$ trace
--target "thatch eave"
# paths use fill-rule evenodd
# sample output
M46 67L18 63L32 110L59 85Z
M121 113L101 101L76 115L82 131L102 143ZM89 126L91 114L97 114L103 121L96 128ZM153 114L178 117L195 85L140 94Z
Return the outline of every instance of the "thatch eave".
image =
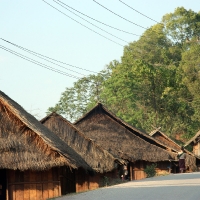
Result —
M200 135L200 131L199 131L187 142L186 142L184 146L186 147L187 146L193 143L195 143L195 141Z
M10 168L16 169L17 168L21 170L26 169L32 169L31 165L35 165L33 168L38 170L45 169L50 167L66 165L72 168L82 167L88 170L92 170L87 164L74 150L69 147L67 147L65 143L58 137L45 127L36 119L31 115L25 111L22 107L10 98L7 95L0 91L0 102L1 108L4 113L1 114L1 118L5 119L10 121L11 124L14 119L18 124L20 121L20 126L15 134L14 127L12 132L10 132L10 141L9 146L5 147L1 146L0 149L2 162L0 166L1 168L5 168L5 166L9 166L8 162L9 158L6 152L12 153L13 148L15 148L15 143L12 139L12 135L20 137L22 135L24 135L24 138L21 138L23 142L25 138L32 137L31 141L38 147L37 151L39 151L47 158L47 162L43 162L44 166L39 167L39 162L35 163L34 159L31 160L31 153L29 158L24 159L23 156L27 152L20 151L20 158L24 163L16 164L22 162L18 159L15 163L15 166L10 165ZM8 125L4 123L5 124L1 124L1 129L5 131L2 134L6 135L7 129L2 127ZM29 149L28 143L25 144L21 143L23 149L26 148L28 153ZM51 161L56 158L59 157L59 161L56 163ZM13 158L17 158L18 154L16 150ZM17 149L20 150L19 143L16 145ZM7 155L7 162L4 155ZM34 154L39 156L39 152ZM32 152L32 156L34 153L34 148ZM46 150L43 150L44 145ZM29 163L25 164L26 160ZM15 167L19 165L21 167ZM23 164L25 165L23 169Z
M110 111L104 106L100 103L97 104L97 105L80 118L74 122L74 125L76 125L86 118L88 116L96 109L103 109L103 111L105 111L107 115L111 117L114 121L116 121L120 124L126 128L131 132L132 132L139 137L152 144L153 145L160 147L163 149L168 150L169 148L165 145L152 137L147 134L144 133L137 129L131 125L125 122ZM176 152L173 148L172 151Z
M144 160L154 162L170 160L176 160L176 153L170 152L166 146L154 139L138 130L117 117L109 111L100 103L95 107L74 123L77 127L83 131L83 133L95 140L96 140L99 145L108 150L109 148L109 152L123 159L128 160L132 162L139 160ZM118 153L118 149L124 149L124 152Z
M89 138L86 137L78 128L63 117L57 113L53 112L41 120L40 122L47 127L53 132L57 135L68 145L73 149L81 156L82 156L91 168L97 172L101 172L101 173L113 170L115 167L115 163L124 164L124 160L114 156L110 153L102 148Z

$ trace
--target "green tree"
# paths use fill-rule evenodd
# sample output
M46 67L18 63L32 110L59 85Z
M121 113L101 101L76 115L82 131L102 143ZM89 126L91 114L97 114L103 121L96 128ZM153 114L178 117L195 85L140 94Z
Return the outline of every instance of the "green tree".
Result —
M81 116L97 103L97 101L101 101L105 105L118 116L127 122L138 128L149 132L154 127L161 126L163 131L174 136L174 134L183 135L188 138L198 130L200 119L199 115L200 111L199 101L200 87L200 75L199 77L200 63L199 54L200 50L198 46L200 30L200 13L199 13L179 7L172 13L164 15L162 22L153 26L144 32L141 37L137 40L124 47L124 51L120 61L114 61L107 65L106 69L95 75L90 75L75 82L73 87L67 89L62 94L59 102L47 111L56 111L73 121Z
M51 113L52 112L57 112L57 113L62 115L71 121L73 121L79 118L80 117L91 108L99 101L102 101L98 98L100 98L100 94L102 89L102 82L104 82L109 76L110 70L109 68L105 70L103 70L99 73L95 75L90 75L86 77L80 79L74 83L73 87L68 88L62 93L59 101L54 107L50 107L47 112L47 114Z
M165 30L168 36L169 37L173 39L173 41L178 43L182 45L185 41L189 41L190 40L194 37L198 38L200 35L200 12L198 13L195 12L191 10L187 10L183 7L177 7L174 12L164 15L162 21L164 24L166 28Z
M172 43L170 39L167 37L163 24L158 24L153 26L149 29L145 31L143 35L138 39L140 40L131 43L127 46L125 46L124 51L124 53L122 57L122 62L124 63L131 64L132 60L138 59L143 60L150 64L158 66L161 65L165 65L174 64L178 63L181 59L181 51L180 47L177 46Z

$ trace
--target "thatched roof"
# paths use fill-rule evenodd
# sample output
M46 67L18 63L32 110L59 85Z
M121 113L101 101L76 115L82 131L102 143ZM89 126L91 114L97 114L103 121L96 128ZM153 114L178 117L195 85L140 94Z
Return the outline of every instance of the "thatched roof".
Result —
M180 150L181 152L181 146L174 141L170 138L164 133L160 131L160 128L153 130L149 135L153 137L157 140L161 142L165 145L169 147L169 149L172 149L178 153ZM196 161L197 157L194 154L189 151L185 149L186 155L186 166L189 166L194 172L196 169Z
M153 130L149 135L153 137L155 139L162 143L166 146L170 148L168 149L172 149L174 151L180 151L181 147L180 145L179 145L169 137L167 135L160 131L160 128Z
M104 150L93 142L93 141L85 136L80 130L67 120L60 115L54 112L49 115L41 120L41 123L44 125L61 138L68 145L84 158L85 161L96 171L101 173L113 170L116 166L115 161L119 162L118 159L114 158L108 151Z
M187 146L191 144L197 144L195 143L199 142L200 138L200 131L199 131L194 135L196 136L194 136L187 142L186 142L184 146Z
M28 113L18 104L2 92L0 90L0 168L14 169L25 170L29 169L34 170L45 170L53 167L66 165L72 168L82 167L86 169L91 169L83 159L70 147L65 144L58 136L53 133L39 122L38 120Z
M165 147L167 150L167 147L161 143L150 136L145 134L128 124L124 122L124 121L117 117L107 109L99 102L97 106L96 106L85 115L78 120L74 123L85 135L95 141L99 145L110 152L114 155L130 161L143 160L154 162L175 159L175 154L164 149Z

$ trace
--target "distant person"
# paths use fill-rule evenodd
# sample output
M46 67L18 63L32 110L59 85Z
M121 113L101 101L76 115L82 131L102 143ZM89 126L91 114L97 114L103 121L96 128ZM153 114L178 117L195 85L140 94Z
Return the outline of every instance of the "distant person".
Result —
M179 151L177 156L179 160L179 171L180 173L184 173L186 169L185 164L185 162L186 154L183 146L182 145L181 149L180 153Z
M128 179L128 173L127 166L126 165L122 165L120 168L120 176L122 180L123 181Z

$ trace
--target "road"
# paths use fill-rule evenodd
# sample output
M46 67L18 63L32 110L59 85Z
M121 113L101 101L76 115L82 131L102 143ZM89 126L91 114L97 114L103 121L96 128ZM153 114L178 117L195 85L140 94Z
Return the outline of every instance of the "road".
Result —
M196 173L174 174L163 176L145 179L137 181L132 181L117 185L109 187L102 188L95 190L82 193L69 195L57 198L55 200L200 200L200 172L196 172Z

